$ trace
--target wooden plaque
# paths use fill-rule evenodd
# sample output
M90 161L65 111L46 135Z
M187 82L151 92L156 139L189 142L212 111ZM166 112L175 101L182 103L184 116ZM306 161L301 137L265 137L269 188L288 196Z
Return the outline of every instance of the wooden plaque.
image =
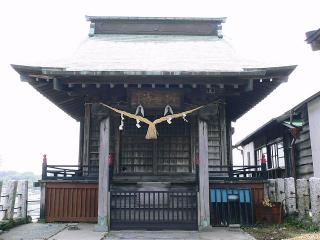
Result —
M176 91L154 90L149 91L147 90L139 90L135 91L131 91L130 98L131 106L135 107L139 105L140 104L145 108L163 108L167 105L170 105L171 107L180 108L181 106L181 93Z

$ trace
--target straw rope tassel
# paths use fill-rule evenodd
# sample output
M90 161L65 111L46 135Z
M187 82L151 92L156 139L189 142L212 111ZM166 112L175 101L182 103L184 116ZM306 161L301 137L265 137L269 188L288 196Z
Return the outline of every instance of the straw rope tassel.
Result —
M205 106L196 107L198 108L193 109L183 112L175 114L168 115L155 120L152 122L146 118L129 113L112 107L102 103L99 103L102 105L118 113L133 119L135 119L145 123L148 124L148 128L147 133L145 137L147 139L157 139L157 137L158 133L156 129L156 125L169 119L173 119L182 117L195 111Z

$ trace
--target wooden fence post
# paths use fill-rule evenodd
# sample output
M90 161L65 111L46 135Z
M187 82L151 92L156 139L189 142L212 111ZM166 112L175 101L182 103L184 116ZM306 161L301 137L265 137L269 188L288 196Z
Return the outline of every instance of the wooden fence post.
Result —
M17 181L9 181L7 190L6 197L4 203L3 209L6 210L4 215L4 219L9 220L9 219L13 219L14 212L14 208L16 196L17 188Z
M42 170L42 180L46 179L47 175L47 155L45 154L43 155Z
M20 209L20 211L18 213L18 218L27 219L27 210L28 192L28 181L26 180L22 180L18 182L18 189L17 191L19 195L18 199L18 203L17 205Z

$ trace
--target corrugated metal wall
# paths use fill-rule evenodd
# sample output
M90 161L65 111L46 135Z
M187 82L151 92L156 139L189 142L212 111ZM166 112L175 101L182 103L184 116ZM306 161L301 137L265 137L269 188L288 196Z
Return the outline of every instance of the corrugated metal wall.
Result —
M63 221L77 221L91 221L93 222L97 221L98 197L98 183L70 183L62 182L50 183L50 182L46 184L46 195L45 197L46 201L45 210L46 222Z

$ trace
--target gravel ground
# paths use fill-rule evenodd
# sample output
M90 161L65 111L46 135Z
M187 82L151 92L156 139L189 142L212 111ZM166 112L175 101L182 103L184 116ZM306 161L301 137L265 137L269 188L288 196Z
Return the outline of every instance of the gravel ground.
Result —
M289 240L320 240L320 233L313 233L311 234L303 234L303 235L288 239Z

